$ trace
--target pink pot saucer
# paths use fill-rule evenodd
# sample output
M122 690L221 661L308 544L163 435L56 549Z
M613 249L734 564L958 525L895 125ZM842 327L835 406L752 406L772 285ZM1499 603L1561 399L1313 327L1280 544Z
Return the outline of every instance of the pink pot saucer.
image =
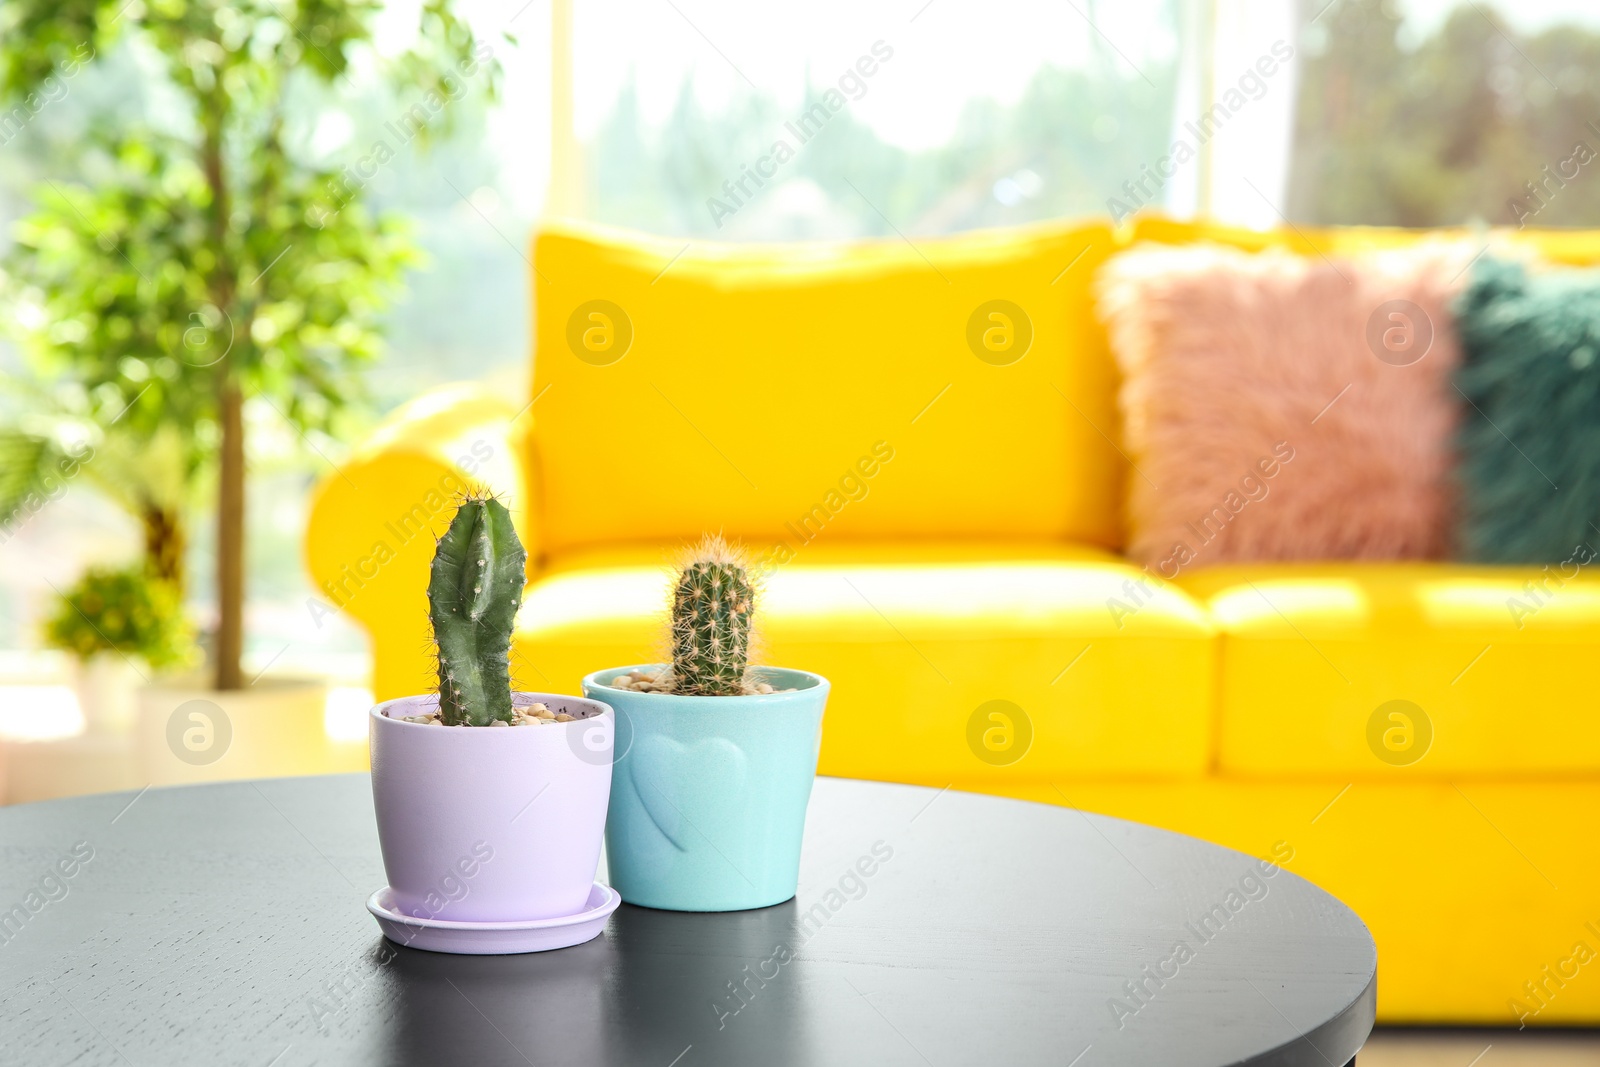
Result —
M570 916L514 922L466 922L431 919L406 915L394 909L391 889L386 886L373 894L366 902L367 908L376 919L386 938L402 946L433 952L480 955L529 953L563 948L590 941L600 934L608 918L621 902L620 894L597 881L592 887L584 910Z

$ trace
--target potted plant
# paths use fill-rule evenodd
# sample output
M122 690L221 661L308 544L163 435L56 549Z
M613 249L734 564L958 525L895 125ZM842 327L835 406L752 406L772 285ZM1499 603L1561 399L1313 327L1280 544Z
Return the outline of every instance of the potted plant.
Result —
M669 608L672 662L601 670L583 679L584 695L609 702L616 708L619 767L605 834L611 883L629 904L681 911L728 911L771 906L795 896L805 815L817 763L828 681L810 672L749 665L749 647L757 592L743 555L716 536L697 545L677 572Z
M142 787L150 780L140 775L133 729L139 684L150 672L183 664L193 653L192 635L173 586L139 566L120 569L91 567L71 588L57 596L55 608L43 626L43 642L73 657L75 689L86 728L78 735L15 745L9 750L7 797L12 803Z
M408 140L425 146L450 129L461 99L495 96L500 68L488 43L477 40L450 0L428 0L415 9L416 40L401 54L387 54L375 40L381 5L355 0L295 5L266 0L67 6L45 0L0 4L0 110L61 88L63 79L109 77L135 59L142 92L108 92L116 83L100 82L82 97L86 128L56 146L0 273L5 324L26 355L29 377L0 375L15 397L0 408L0 527L32 514L65 458L127 507L143 525L148 566L182 590L190 508L200 498L214 502L214 611L207 614L206 674L166 680L140 697L141 730L154 740L146 773L152 781L321 771L323 682L254 676L244 669L247 470L249 435L286 428L320 455L316 435L334 435L363 393L360 373L379 355L385 309L417 255L399 217L371 211L363 138L338 151L318 147L319 116L391 103ZM384 127L379 162L389 160L392 123ZM65 450L81 441L93 446L88 460Z
M595 882L612 778L613 710L600 701L546 694L512 692L509 674L509 643L524 584L526 555L503 503L486 496L465 499L437 546L428 586L429 614L438 653L437 692L375 705L369 716L371 775L378 832L388 884L367 902L390 939L427 950L474 953L521 952L579 943L595 937L620 898Z
M124 568L90 568L70 590L60 595L56 608L45 627L44 644L68 653L75 659L75 686L87 733L125 735L130 732L134 717L138 681L150 670L166 669L186 662L192 649L192 636L175 589L168 583L149 575L143 566Z

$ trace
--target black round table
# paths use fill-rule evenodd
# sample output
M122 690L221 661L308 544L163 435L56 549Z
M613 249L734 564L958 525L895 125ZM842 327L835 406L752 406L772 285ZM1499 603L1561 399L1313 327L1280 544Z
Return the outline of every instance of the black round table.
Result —
M745 913L684 914L621 906L599 940L551 953L516 956L444 956L385 942L363 901L385 881L364 774L146 790L0 809L0 1063L11 1065L248 1065L371 1064L698 1067L705 1065L1049 1065L1075 1067L1259 1064L1344 1067L1365 1040L1375 1017L1375 946L1359 918L1332 897L1285 870L1195 839L1073 809L914 787L819 778L810 807L799 896L784 905Z

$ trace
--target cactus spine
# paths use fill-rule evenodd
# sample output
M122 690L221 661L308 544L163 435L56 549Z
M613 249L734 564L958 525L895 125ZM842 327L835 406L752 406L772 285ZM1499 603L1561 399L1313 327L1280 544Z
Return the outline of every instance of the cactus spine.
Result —
M471 497L462 502L443 537L439 539L431 569L428 593L430 619L438 649L438 686L441 717L446 725L490 726L495 720L513 722L509 661L510 640L525 581L526 554L516 534L507 508L491 496Z
M674 591L671 616L674 691L686 695L737 695L744 692L754 600L753 587L743 560L718 537L708 538L696 547L682 567Z

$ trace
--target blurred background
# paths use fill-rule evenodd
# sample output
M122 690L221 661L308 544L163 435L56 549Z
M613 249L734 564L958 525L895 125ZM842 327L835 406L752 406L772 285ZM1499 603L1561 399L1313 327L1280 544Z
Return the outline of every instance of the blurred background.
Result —
M462 96L430 145L404 144L364 185L370 211L394 219L415 245L375 326L381 346L360 370L360 395L333 426L286 418L268 401L245 403L249 430L244 673L295 671L329 679L326 729L352 743L363 738L368 654L362 635L339 616L317 612L300 553L309 489L384 412L436 383L476 378L511 396L526 394L531 313L526 246L536 219L546 209L659 234L731 241L933 234L1067 216L1118 215L1144 205L1257 227L1290 224L1516 225L1521 215L1507 196L1574 154L1573 130L1600 143L1600 6L1586 0L1307 0L1303 3L1055 0L906 0L896 3L579 0L476 0L457 7L500 68L497 92ZM15 468L0 473L0 503L12 508L0 549L0 736L25 741L80 732L72 633L49 634L63 595L91 569L137 562L150 530L91 478L72 480L46 507L19 509L23 489ZM41 106L0 114L0 255L8 256L57 182L95 183L85 139L107 124L161 123L175 111L147 50L122 44L66 78ZM285 150L332 172L365 158L407 102L378 68L413 45L421 2L383 4L367 65L353 64L333 97L308 92L289 99ZM215 627L215 479L202 475L179 496L184 609L203 644ZM873 75L848 82L849 104L753 195L734 203L726 190L866 54L882 59ZM56 383L42 376L20 340L38 311L12 286L3 313L1 418L25 422ZM1248 102L1231 119L1242 134L1204 145L1173 174L1129 190L1214 101L1237 89ZM1538 211L1539 226L1600 225L1600 183L1573 181ZM1274 74L1253 74L1270 54Z

